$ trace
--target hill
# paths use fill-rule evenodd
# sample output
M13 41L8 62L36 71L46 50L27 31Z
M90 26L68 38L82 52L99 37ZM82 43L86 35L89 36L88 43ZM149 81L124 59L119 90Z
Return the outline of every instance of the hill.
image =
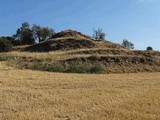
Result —
M12 56L13 60L9 61L11 66L15 66L19 68L24 68L38 70L58 72L67 72L90 73L119 73L142 72L160 72L160 51L151 51L133 50L129 50L118 44L107 41L98 41L94 40L90 37L79 32L71 30L66 30L58 33L53 36L50 40L39 43L34 45L17 47L13 49L15 52L7 53L7 56ZM7 57L1 58L2 60Z

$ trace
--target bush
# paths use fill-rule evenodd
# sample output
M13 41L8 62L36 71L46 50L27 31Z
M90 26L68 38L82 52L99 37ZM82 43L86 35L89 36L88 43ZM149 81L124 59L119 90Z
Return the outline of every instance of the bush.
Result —
M43 71L56 72L61 72L76 73L94 73L92 74L96 73L99 74L104 72L104 70L102 66L98 65L89 66L79 65L75 64L77 65L71 65L66 68L62 65L58 64L59 65L42 65L42 64L38 62L34 62L31 67L32 70L39 70Z
M43 70L44 68L40 63L36 62L32 64L31 69L34 70Z
M148 46L146 49L150 51L154 50L153 49L152 47Z
M98 65L94 65L96 66L92 66L90 69L90 73L97 73L98 74L103 73L104 70L102 66Z
M16 46L21 45L21 41L19 40L15 40L13 37L7 36L6 37L2 36L1 39L5 39L9 41L13 46Z
M104 70L102 66L98 65L91 66L87 67L89 66L77 65L71 65L73 66L69 66L68 71L68 72L73 73L97 73L98 74L103 73Z
M69 67L67 71L73 73L87 73L88 72L88 68L86 66L76 65L73 65L69 66Z
M12 45L10 41L6 39L2 38L0 38L0 52L7 52L11 51L12 47Z
M64 66L60 65L51 65L47 67L47 71L54 72L64 72L65 70Z

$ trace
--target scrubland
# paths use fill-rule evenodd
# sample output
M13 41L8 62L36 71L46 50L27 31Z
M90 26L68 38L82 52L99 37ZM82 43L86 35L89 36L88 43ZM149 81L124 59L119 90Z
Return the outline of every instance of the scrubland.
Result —
M0 119L3 120L160 120L160 72L144 73L113 74L83 74L61 73L55 73L40 71L25 70L21 70L7 66L6 67L6 62L0 62Z

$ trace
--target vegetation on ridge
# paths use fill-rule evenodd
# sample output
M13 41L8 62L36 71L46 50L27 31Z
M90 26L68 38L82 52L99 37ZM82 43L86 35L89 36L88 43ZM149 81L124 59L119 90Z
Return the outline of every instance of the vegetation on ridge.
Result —
M57 72L62 72L85 73L118 73L141 72L154 72L152 71L160 72L160 52L154 51L152 47L147 47L147 51L129 50L134 48L134 44L126 39L123 40L122 45L110 42L105 39L105 34L102 29L95 29L93 32L93 37L88 36L76 31L72 30L65 30L57 33L52 29L48 27L42 27L35 24L31 27L28 22L24 22L21 27L17 29L16 34L12 37L0 37L0 51L4 52L12 51L9 53L5 53L0 55L0 59L8 61L8 65L15 66L16 68L37 70ZM39 43L34 43L36 39ZM25 46L24 44L30 44ZM20 44L22 46L16 46Z

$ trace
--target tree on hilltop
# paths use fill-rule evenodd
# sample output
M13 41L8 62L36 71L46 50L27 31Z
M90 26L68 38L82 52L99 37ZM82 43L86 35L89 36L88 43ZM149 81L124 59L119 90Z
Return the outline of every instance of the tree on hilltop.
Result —
M21 27L17 29L16 34L13 35L13 36L16 40L20 40L22 44L23 45L30 44L28 45L36 43L35 42L34 37L33 39L32 29L31 31L30 26L28 22L23 22L25 23L22 23Z
M39 25L34 24L32 28L32 31L35 39L38 39L39 43L40 42L44 41L50 38L50 36L51 38L54 33L54 30L48 27L42 27Z
M122 43L122 47L123 46L128 49L134 49L134 44L126 39L124 39Z
M145 49L151 51L154 49L150 46L149 46Z
M104 33L102 29L99 28L95 30L94 28L92 37L96 40L105 40L105 38L106 34Z

